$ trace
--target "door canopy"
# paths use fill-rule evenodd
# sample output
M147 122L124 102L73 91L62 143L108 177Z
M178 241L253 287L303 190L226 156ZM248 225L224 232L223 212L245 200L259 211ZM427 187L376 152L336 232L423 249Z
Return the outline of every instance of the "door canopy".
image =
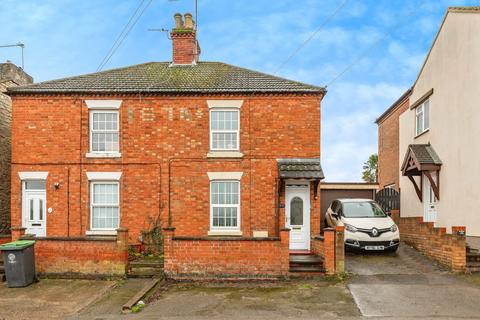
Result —
M401 169L403 176L407 176L412 183L421 202L422 200L423 175L425 175L428 179L436 197L439 201L439 173L442 163L438 155L430 144L412 144L408 147ZM414 178L416 176L420 176L420 187L417 183ZM436 179L433 178L432 173L436 174Z
M320 162L320 158L289 158L287 159L277 159L278 167L278 171L280 180L279 189L279 193L281 193L281 189L283 189L283 184L284 180L289 179L300 179L313 180L314 184L314 196L316 200L318 192L318 187L320 180L324 179L324 174Z

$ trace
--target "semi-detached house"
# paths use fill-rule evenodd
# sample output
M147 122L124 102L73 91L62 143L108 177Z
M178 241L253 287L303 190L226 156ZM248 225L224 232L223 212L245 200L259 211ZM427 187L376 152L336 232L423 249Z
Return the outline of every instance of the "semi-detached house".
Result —
M82 241L96 243L128 233L128 245L142 243L142 232L157 224L164 228L165 272L172 274L249 274L282 275L288 272L289 252L296 249L323 255L325 239L320 235L320 215L319 184L323 174L320 163L320 105L325 89L218 62L199 61L199 47L191 15L176 14L176 27L172 30L173 56L172 62L153 62L15 88L9 91L13 100L12 151L12 227L15 235L34 234L37 238L39 269L45 272L103 272L79 261L99 252L81 251ZM55 257L44 245L57 246L58 241L62 241L62 257ZM68 251L71 241L75 241L75 251ZM98 256L96 260L121 259Z
M436 36L413 85L401 98L378 119L379 129L379 156L381 187L393 186L400 191L400 214L398 221L403 240L456 271L480 271L480 220L477 213L479 201L477 180L480 170L478 138L480 134L480 114L478 106L480 98L478 87L480 80L480 39L477 35L480 25L480 7L448 7Z

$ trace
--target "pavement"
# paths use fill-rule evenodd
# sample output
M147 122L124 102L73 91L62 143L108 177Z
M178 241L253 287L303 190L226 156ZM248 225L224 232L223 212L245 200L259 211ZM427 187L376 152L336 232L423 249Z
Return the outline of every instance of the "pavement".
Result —
M285 281L262 282L252 281L238 283L226 282L168 282L144 299L148 303L140 313L121 314L121 306L140 290L151 279L131 279L119 281L59 280L43 280L28 287L11 289L0 283L0 319L67 319L71 320L148 319L226 319L230 320L247 319L405 319L480 319L480 275L459 275L451 273L403 243L396 254L347 254L346 259L348 278L334 277L297 278Z
M25 319L64 319L67 315L76 313L100 298L111 289L115 282L111 281L71 280L45 279L24 288L8 288L5 282L0 283L0 319L16 320Z
M114 319L117 319L121 317L122 313L122 306L148 283L152 280L150 279L137 279L133 278L128 280L117 281L114 286L94 302L83 308L75 314L66 317L66 319L71 320Z
M465 276L452 274L413 249L402 243L397 253L388 255L380 254L348 254L346 258L346 265L347 271L353 274L347 285L360 312L364 318L415 319L419 318L426 319L480 319L480 288L479 283L480 277L476 275Z
M346 317L358 318L360 314L353 300L344 283L335 278L316 278L311 279L294 279L289 281L273 282L213 283L179 283L173 284L151 298L152 300L141 313L128 315L127 319L227 319L231 320L242 319L338 319Z

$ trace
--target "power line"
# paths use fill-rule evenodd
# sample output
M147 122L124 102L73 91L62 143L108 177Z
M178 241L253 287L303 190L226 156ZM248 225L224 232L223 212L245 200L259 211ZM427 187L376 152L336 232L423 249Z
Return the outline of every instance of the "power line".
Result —
M299 45L285 61L283 61L275 71L274 74L277 74L279 70L281 70L298 52L305 47L306 44L311 41L326 24L335 17L342 8L346 5L349 0L346 0L341 3L331 15L327 17L317 29L301 44Z
M105 66L128 35L138 21L149 6L153 0L149 0L147 4L144 7L145 0L143 0L136 9L125 26L108 52L98 67L96 71L100 71ZM141 7L143 6L143 9L138 13Z
M405 23L405 19L408 18L416 12L420 12L420 10L424 5L419 6L421 7L417 7L409 11L407 15L398 22L380 38L368 47L338 74L331 80L327 84L324 88L327 88L351 69L361 60L368 54L379 44L383 41L394 31L401 25Z
M142 6L145 1L146 0L142 0L142 1L136 9L130 18L127 23L124 27L121 32L117 37L115 41L112 46L107 53L97 68L97 72L98 71L103 67L106 62L107 58L113 50L124 33Z

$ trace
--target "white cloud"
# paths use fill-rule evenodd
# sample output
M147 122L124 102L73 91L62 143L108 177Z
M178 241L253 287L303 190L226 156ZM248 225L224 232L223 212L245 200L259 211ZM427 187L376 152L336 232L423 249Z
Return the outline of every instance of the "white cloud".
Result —
M361 84L350 82L340 82L328 93L322 105L322 164L327 181L360 181L363 162L373 153L377 152L376 142L377 132L377 127L374 122L376 118L398 98L407 87L391 83Z

